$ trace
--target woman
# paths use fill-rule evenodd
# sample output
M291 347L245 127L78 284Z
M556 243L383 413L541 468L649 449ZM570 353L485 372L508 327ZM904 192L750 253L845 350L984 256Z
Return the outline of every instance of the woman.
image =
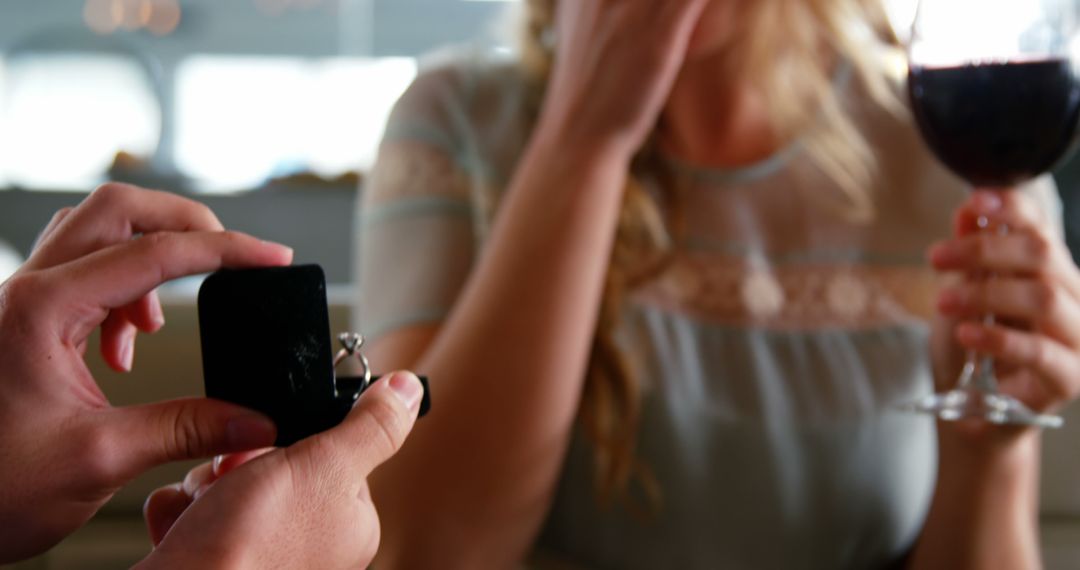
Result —
M1038 433L968 424L940 425L926 418L897 411L900 405L955 381L958 340L1017 366L1006 384L1041 409L1072 399L1080 336L1064 321L1047 322L1037 300L1051 299L1069 315L1077 310L1077 273L1031 196L1051 204L1052 186L1042 181L1023 196L980 194L964 203L963 186L930 158L906 117L886 70L895 46L876 0L597 0L589 2L530 0L526 46L519 61L455 62L422 74L395 109L363 208L360 326L378 339L372 351L376 366L420 369L436 379L440 410L372 483L384 520L383 567L508 568L537 553L593 568L820 568L1024 566L1038 565L1035 501ZM923 253L933 242L948 238L954 210L957 233L931 252L935 270L1021 272L1000 292L962 281L941 292ZM974 220L983 215L1018 229L1005 239L976 235ZM1015 328L955 325L987 310L1008 316ZM935 302L942 313L930 338ZM1031 360L1037 349L1054 359Z

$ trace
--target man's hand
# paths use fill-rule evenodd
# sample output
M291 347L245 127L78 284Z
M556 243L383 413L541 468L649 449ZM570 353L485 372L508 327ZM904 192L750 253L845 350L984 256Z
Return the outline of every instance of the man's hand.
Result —
M0 287L0 494L0 564L41 553L84 524L118 489L148 468L167 462L260 448L272 444L276 431L269 419L244 408L208 399L190 399L126 408L112 408L82 359L91 333L100 326L102 355L113 368L126 371L131 367L137 330L152 332L164 325L162 313L154 289L167 280L222 268L288 265L293 254L288 248L227 231L206 207L168 193L146 191L126 185L110 184L98 189L76 208L61 211L46 228L34 253L21 269Z
M145 515L156 549L144 563L146 567L205 568L208 562L227 568L364 568L372 561L379 543L380 527L366 481L367 474L399 449L417 416L422 395L421 383L411 373L396 373L368 388L343 424L284 449L231 455L193 469L182 483L159 489L146 501Z

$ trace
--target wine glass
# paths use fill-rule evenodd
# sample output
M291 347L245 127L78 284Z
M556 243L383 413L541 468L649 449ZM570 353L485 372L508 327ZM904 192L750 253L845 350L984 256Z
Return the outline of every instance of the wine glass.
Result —
M974 187L1004 191L1047 172L1069 151L1075 138L1080 110L1080 81L1075 54L1076 46L1077 0L920 0L909 45L909 95L920 133L939 160ZM1061 417L1036 413L1017 400L998 391L993 359L970 351L957 386L951 391L930 395L910 405L911 409L936 415L943 420L982 418L993 423L1061 427ZM992 227L984 217L977 222L982 231L1009 232L1005 224ZM983 318L988 325L995 321L992 314Z

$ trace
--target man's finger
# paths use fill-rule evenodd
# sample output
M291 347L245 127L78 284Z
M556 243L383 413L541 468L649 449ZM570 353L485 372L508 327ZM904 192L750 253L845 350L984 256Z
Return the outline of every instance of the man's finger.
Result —
M416 376L408 372L398 372L374 384L366 390L345 420L338 426L296 445L295 453L311 453L309 465L339 464L343 459L347 461L352 472L366 476L379 465L394 455L403 444L417 417L424 389Z
M143 332L152 333L160 329L164 325L165 319L158 294L156 288L134 302L122 308L122 310L130 323Z
M115 371L123 373L130 372L133 364L135 342L138 330L129 320L122 309L117 309L110 312L101 326L100 347L101 354L105 362Z
M197 498L201 490L212 483L216 478L214 471L212 462L205 462L190 470L186 475L181 485L185 494L192 498L192 500Z
M251 461L275 450L276 448L268 448L216 456L212 464L212 472L215 479L222 477L230 472Z
M135 234L156 232L223 231L223 226L211 210L204 205L171 193L147 190L121 183L109 183L98 188L78 206L62 217L62 224L58 223L40 241L39 246L27 263L29 269L43 269L65 263L106 247L130 240Z
M143 510L144 519L153 545L158 546L176 521L190 505L192 501L191 497L183 490L181 484L177 483L160 488L152 492L144 503Z
M74 209L73 207L65 207L55 213L48 224L40 233L35 241L31 251L36 252L41 244L47 240L55 231Z
M283 266L291 262L292 250L284 246L262 241L247 235L233 232L193 232L189 233L156 233L102 250L42 273L51 298L61 300L69 314L90 314L92 308L112 310L130 304L165 282L183 276L209 272L225 267ZM79 325L96 327L97 323L78 322Z
M121 372L130 372L135 354L134 347L138 332L154 333L164 325L164 317L156 291L152 291L136 301L120 308L111 310L101 326L100 348L103 358L112 369Z
M174 461L197 459L273 446L277 430L269 418L248 409L218 400L192 398L112 410L105 414L106 434L110 441L118 442L110 451L111 457L101 460L107 465L113 480L126 481L155 466Z

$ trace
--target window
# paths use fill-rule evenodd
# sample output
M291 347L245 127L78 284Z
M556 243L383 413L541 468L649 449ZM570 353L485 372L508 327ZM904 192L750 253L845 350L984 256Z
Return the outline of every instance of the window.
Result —
M490 21L506 7L505 2L464 0L6 0L0 3L0 110L0 190L12 186L36 190L86 190L111 175L129 173L140 183L194 191L237 191L258 187L271 176L307 171L328 177L369 167L392 104L416 74L415 57L442 45L485 36Z
M232 57L198 56L185 60L177 69L176 98L176 166L181 172L197 180L201 189L231 189L251 187L271 176L306 169L325 176L336 176L353 169L365 169L373 163L377 145L392 106L417 73L414 60L410 58L332 58L313 60L285 57Z
M6 65L0 105L0 171L8 183L33 188L67 188L90 187L101 181L118 150L138 156L151 157L156 152L161 134L161 112L151 79L139 65L120 56L71 53L31 54L18 57Z

